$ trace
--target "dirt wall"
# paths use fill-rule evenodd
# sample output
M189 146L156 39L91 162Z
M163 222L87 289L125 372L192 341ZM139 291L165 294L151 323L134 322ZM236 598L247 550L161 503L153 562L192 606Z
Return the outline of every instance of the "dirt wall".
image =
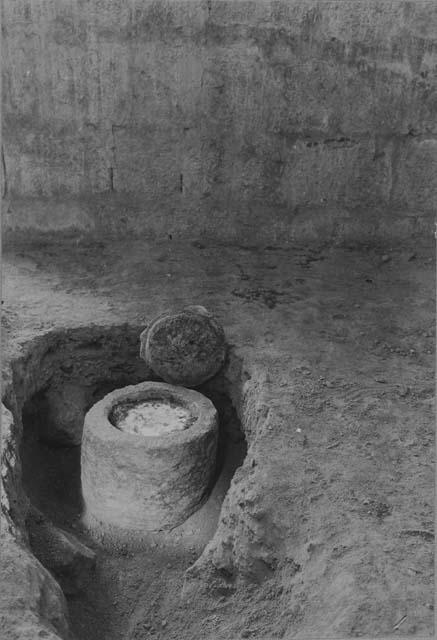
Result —
M282 243L298 238L342 237L346 235L402 235L427 231L437 202L437 5L434 1L364 0L325 1L131 0L61 0L7 0L3 4L3 142L2 149L4 226L8 229L61 230L75 227L100 233L198 237L205 236L243 243Z

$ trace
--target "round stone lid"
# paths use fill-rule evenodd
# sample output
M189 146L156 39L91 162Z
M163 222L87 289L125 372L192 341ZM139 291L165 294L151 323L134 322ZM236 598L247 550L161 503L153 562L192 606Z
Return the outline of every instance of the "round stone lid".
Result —
M189 387L196 387L215 375L223 365L226 352L225 334L222 327L212 315L202 306L189 306L178 312L165 312L153 320L140 336L141 342L140 355L152 369L158 375L167 383Z

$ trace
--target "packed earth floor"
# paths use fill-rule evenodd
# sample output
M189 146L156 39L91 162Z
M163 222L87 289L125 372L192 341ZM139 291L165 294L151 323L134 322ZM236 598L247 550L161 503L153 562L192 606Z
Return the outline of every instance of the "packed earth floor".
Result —
M12 402L12 366L33 339L52 331L91 327L143 326L160 312L197 303L210 309L223 325L230 345L231 369L239 362L238 388L233 399L248 447L232 467L238 466L222 506L210 507L212 521L152 541L145 550L104 549L95 544L97 559L96 574L83 595L68 598L70 626L78 640L214 640L253 638L433 637L434 603L434 407L435 281L434 246L382 246L255 248L170 240L111 242L69 238L16 243L4 252L3 287L4 391ZM4 538L1 614L9 638L57 638L54 626L45 619L37 581L30 586L25 535L16 532ZM44 479L51 458L68 453L42 455L35 485L56 485ZM76 528L69 510L52 515L64 529ZM31 485L24 455L22 477ZM39 636L31 632L39 617Z

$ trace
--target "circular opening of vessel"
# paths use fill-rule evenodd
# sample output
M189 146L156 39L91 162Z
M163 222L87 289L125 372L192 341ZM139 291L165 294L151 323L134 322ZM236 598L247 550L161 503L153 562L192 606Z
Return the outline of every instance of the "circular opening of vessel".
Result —
M189 410L182 405L170 400L162 398L148 398L144 400L127 401L121 402L114 406L109 417L111 424L120 430L124 432L142 436L161 436L176 431L186 430L192 424L194 420Z

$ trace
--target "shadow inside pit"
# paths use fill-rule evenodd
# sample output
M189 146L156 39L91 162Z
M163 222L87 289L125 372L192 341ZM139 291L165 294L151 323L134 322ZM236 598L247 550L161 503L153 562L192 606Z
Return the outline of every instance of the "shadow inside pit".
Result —
M247 453L247 447L245 437L235 408L227 395L223 390L223 386L219 375L217 377L197 388L197 391L211 400L218 412L219 424L219 434L217 450L216 469L211 485L208 490L210 492L223 472L224 468L230 464L232 468L232 475L238 467L242 464Z
M66 593L73 631L79 640L117 640L121 637L131 637L130 631L135 627L135 603L148 598L150 589L154 590L155 596L160 593L165 597L169 589L180 589L184 573L197 559L215 532L220 514L221 506L235 471L243 462L246 455L246 444L235 409L225 392L222 380L220 375L197 390L211 400L219 412L219 436L216 473L212 484L198 510L184 523L170 532L156 535L157 542L142 549L128 553L124 550L103 548L90 538L80 525L83 508L80 462L81 446L50 446L41 437L47 422L47 396L51 386L45 387L26 402L22 411L23 435L20 447L23 488L33 506L55 525L75 536L97 553L97 563L95 571L81 592ZM108 393L118 388L139 382L138 377L121 376L108 379L93 377L93 383L86 388L84 412ZM72 384L65 376L60 384Z
M25 403L22 414L23 428L23 436L20 448L20 457L22 465L22 480L24 490L33 505L55 524L59 526L69 526L81 517L83 507L83 501L81 489L80 458L81 453L80 446L62 447L53 447L41 440L40 435L44 428L47 418L46 413L45 390L38 393Z

